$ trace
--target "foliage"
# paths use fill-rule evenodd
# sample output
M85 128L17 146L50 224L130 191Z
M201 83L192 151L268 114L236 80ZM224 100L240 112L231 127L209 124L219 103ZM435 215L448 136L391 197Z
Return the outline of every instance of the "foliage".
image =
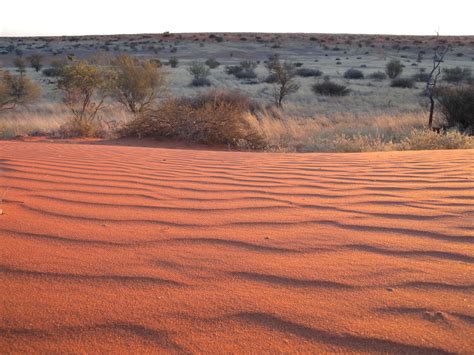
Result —
M402 74L403 70L403 66L400 61L401 60L392 59L386 66L386 72L388 76L390 79L394 79L398 77Z
M154 62L147 60L141 62L137 59L126 55L116 57L112 63L114 67L115 76L114 97L129 111L134 114L142 112L150 107L155 101L159 93L165 86L164 76L161 72L159 68Z

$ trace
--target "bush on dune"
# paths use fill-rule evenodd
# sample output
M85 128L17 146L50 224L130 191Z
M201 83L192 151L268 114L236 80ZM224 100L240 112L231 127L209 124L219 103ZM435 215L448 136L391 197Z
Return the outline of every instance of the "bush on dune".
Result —
M156 108L132 121L122 130L122 134L129 135L176 138L191 142L210 144L224 144L234 147L244 147L254 149L261 149L264 145L263 138L247 119L247 115L257 107L248 97L235 93L214 91L191 98L182 98L166 100Z

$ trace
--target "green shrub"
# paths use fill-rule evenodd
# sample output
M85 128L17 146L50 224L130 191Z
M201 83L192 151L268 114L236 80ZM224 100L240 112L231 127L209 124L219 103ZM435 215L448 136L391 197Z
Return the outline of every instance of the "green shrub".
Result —
M191 83L192 86L209 86L210 84L209 80L206 78L210 75L210 71L208 67L203 63L199 62L192 62L188 68L188 72L193 76L193 79Z
M400 76L403 71L403 66L399 60L393 59L386 65L386 72L390 79L394 79Z

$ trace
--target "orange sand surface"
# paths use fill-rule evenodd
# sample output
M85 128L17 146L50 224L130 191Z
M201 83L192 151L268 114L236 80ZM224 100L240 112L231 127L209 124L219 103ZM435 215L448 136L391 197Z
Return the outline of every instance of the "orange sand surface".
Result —
M4 211L0 218L0 352L39 352L228 353L365 351L407 353L474 352L474 150L347 154L275 154L46 143L0 142L0 208Z

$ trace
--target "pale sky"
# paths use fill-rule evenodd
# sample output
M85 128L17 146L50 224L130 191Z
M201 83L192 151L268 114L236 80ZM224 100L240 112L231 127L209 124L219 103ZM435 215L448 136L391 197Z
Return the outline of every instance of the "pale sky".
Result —
M402 34L433 35L439 29L441 35L474 35L474 1L462 0L381 0L377 1L361 0L329 0L325 1L311 0L237 0L233 1L219 0L79 0L0 0L0 36L78 35L95 34L158 33L166 31L176 32L292 32Z

